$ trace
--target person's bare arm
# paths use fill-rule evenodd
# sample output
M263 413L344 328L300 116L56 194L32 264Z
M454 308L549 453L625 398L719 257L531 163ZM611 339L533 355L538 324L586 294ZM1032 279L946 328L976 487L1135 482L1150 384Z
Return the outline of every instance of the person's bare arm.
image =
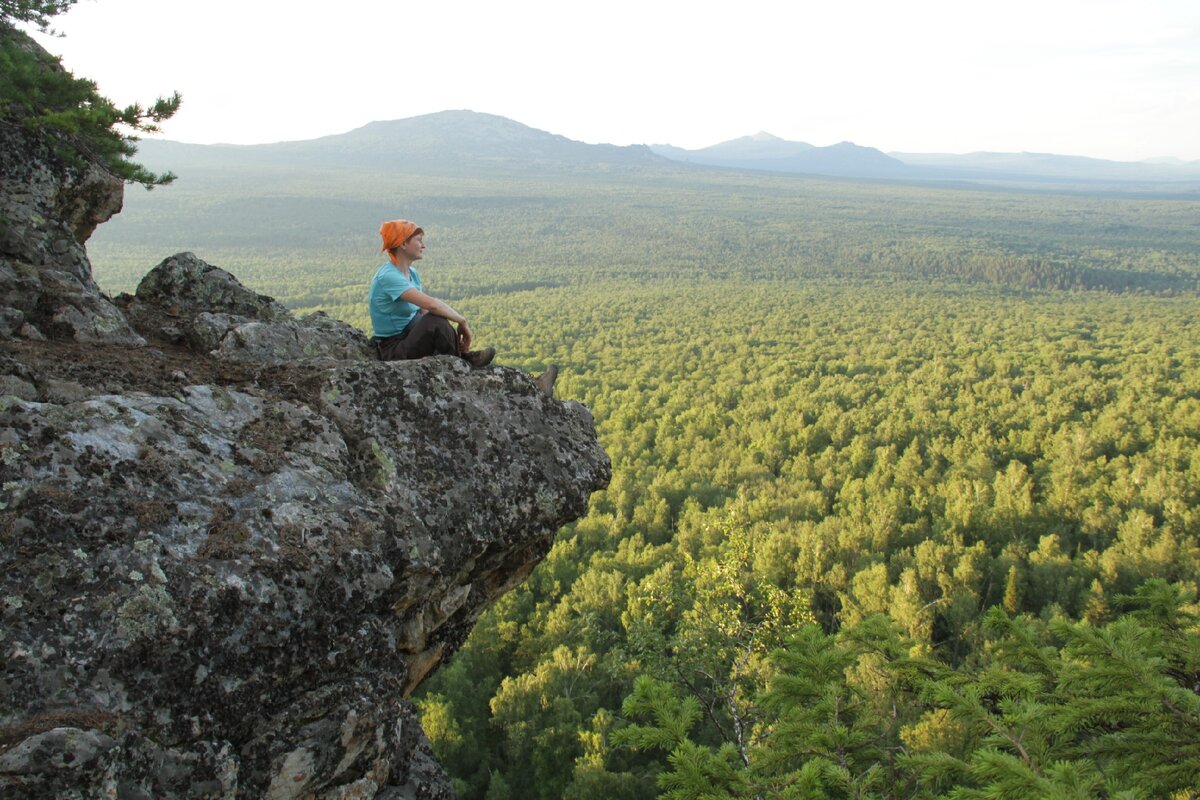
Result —
M405 301L417 306L424 311L443 317L458 325L459 342L460 350L464 351L468 350L472 339L472 333L465 317L441 300L426 294L412 287L404 292L399 297Z
M413 288L405 291L401 294L400 298L426 311L446 318L459 325L466 323L465 317L444 302Z

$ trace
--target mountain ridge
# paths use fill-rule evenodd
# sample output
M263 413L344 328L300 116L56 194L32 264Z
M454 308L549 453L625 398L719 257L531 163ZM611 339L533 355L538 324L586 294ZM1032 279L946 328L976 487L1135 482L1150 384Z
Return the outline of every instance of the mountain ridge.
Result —
M853 177L904 177L909 170L902 162L874 148L860 146L850 142L841 142L830 146L818 147L805 142L791 142L764 132L742 137L697 150L689 150L660 145L650 146L654 152L677 161L710 166L778 172Z
M292 163L343 168L460 169L467 165L478 167L520 167L532 162L543 166L591 166L630 167L660 164L666 160L645 146L592 145L543 131L501 116L463 110L450 110L408 118L374 121L349 131L313 139L249 145L199 145L161 140L143 142L139 148L139 159L147 164L170 163L170 157L181 157L205 165Z
M1144 184L1200 182L1200 163L1168 158L1129 162L1048 153L975 151L967 154L889 152L847 141L825 146L787 140L764 131L689 150L669 144L634 145L590 144L532 127L500 115L458 109L398 119L373 121L352 130L311 139L247 145L221 144L204 145L152 139L139 144L139 160L152 169L186 169L193 167L290 166L448 173L475 171L569 170L628 170L701 167L854 178L943 182L955 181L1040 184L1050 182Z

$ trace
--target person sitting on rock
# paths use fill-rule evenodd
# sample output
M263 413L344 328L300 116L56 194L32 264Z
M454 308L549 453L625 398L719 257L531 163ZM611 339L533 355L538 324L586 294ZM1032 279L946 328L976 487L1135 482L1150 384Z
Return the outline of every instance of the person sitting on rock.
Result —
M434 355L458 355L474 367L484 367L494 359L495 348L471 351L472 332L465 317L444 302L425 293L420 275L413 265L422 258L425 249L423 229L411 221L401 219L384 222L381 227L382 249L390 259L379 267L370 285L368 301L375 342L381 359L387 361L413 359Z
M473 351L469 349L473 337L466 318L443 301L426 294L419 274L413 264L422 258L425 249L423 229L411 221L400 219L384 222L381 227L382 249L390 259L379 267L370 285L368 302L375 342L381 360L388 361L420 358L432 355L457 355L474 367L484 367L495 357L495 347ZM557 365L552 365L534 381L541 393L551 397L558 370Z

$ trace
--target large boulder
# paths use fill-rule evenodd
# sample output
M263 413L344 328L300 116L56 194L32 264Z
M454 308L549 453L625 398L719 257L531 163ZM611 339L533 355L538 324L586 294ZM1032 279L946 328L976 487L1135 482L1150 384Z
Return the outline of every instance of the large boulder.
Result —
M133 296L121 295L116 299L134 325L152 337L186 345L224 360L276 364L298 359L324 357L346 360L367 360L374 355L367 338L356 329L317 311L297 320L284 306L269 297L250 291L226 271L205 262L186 251L165 259L143 278Z

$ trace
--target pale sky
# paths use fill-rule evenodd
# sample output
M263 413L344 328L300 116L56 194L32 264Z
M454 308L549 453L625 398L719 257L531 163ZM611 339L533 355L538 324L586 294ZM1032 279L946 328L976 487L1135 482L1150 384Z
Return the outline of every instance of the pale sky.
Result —
M784 138L823 146L846 140L890 152L1035 151L1129 160L1168 156L1200 160L1200 2L1196 0L1011 0L1001 3L925 0L677 2L673 0L436 0L421 4L392 0L342 0L333 4L253 0L82 0L54 25L66 38L37 37L79 76L89 77L116 103L147 102L177 89L185 96L182 110L165 125L165 138L198 143L254 143L306 139L350 130L372 121L404 118L451 108L499 114L536 128L590 143L666 143L693 149L764 130Z

